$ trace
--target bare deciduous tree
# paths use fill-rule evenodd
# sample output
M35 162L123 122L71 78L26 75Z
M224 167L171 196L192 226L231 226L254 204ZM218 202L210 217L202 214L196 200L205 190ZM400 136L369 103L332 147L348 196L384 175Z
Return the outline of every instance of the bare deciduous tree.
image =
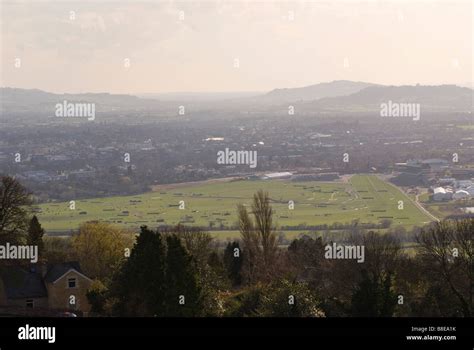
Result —
M274 276L278 269L277 263L278 257L278 249L276 237L273 226L273 212L268 193L261 190L254 195L251 214L255 217L253 222L246 208L239 203L238 207L239 227L245 252L244 259L244 277L248 282L261 281L268 281Z
M431 276L430 278L439 280L441 286L445 286L455 297L459 304L459 308L465 317L469 317L473 315L474 307L474 302L473 298L474 290L474 220L469 219L458 221L445 221L440 223L436 223L433 227L423 231L417 236L417 240L420 245L420 253L426 270L430 272Z

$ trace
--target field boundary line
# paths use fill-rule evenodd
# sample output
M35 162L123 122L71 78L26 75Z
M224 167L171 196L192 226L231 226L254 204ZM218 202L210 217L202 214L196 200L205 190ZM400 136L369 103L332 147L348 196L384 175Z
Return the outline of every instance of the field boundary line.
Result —
M416 207L421 211L427 216L433 220L434 221L439 222L442 221L431 213L418 202L417 201L413 201L406 193L399 188L393 184L387 181L386 181L378 176L379 178L393 188L394 188L398 191L406 198Z

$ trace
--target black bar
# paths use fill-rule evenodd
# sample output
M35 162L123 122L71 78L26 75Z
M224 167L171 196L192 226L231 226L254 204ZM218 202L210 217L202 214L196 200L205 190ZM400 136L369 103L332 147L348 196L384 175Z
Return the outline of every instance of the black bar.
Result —
M321 342L329 340L333 344L349 343L354 344L403 345L403 348L410 347L419 348L425 346L429 348L472 349L474 345L474 318L303 318L144 318L0 318L0 349L4 349L42 346L60 348L71 345L89 346L101 339L108 344L145 343L152 338L170 336L179 339L190 336L228 336L232 337L255 336L268 336L275 337L288 336L321 338ZM45 340L18 340L19 328L27 325L37 327L56 327L56 338L54 344L50 344ZM455 340L448 339L436 340L408 340L406 336L456 336Z

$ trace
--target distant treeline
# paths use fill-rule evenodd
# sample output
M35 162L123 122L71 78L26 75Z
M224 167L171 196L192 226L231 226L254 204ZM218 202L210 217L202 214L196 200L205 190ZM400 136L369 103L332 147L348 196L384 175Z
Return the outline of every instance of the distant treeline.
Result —
M304 223L296 225L289 225L279 226L278 229L284 231L308 231L343 230L351 230L356 227L363 230L378 229L389 229L392 225L392 221L387 219L383 219L378 223L362 223L355 221L348 223L342 223L336 222L332 224L308 225ZM203 230L210 231L239 231L239 225L219 225L217 226L200 226L199 228ZM168 229L174 227L174 225L160 225L157 229ZM186 222L182 222L179 224L187 224Z

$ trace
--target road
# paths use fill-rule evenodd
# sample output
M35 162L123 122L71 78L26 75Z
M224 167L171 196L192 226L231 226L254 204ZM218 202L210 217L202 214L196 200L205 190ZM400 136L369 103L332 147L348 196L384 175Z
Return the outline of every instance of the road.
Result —
M428 211L428 210L423 207L419 201L419 194L417 194L415 198L414 204L427 215L433 219L435 221L440 222L440 219L435 216Z

